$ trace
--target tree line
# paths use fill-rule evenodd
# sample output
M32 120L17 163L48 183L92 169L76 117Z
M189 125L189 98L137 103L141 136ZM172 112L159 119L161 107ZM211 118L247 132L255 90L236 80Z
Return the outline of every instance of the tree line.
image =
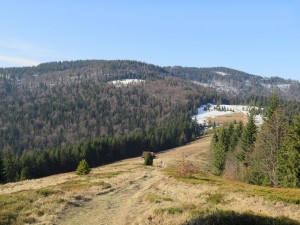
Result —
M281 107L278 96L274 95L270 100L268 107L264 111L264 124L259 128L255 123L254 115L249 115L248 123L244 126L241 122L228 124L215 130L212 141L210 159L212 172L217 175L221 175L228 178L247 182L258 185L263 185L275 187L300 187L300 114L292 118L292 120L288 120Z
M155 152L183 145L193 140L200 135L198 126L193 120L188 120L184 116L180 117L175 117L165 122L158 127L152 127L147 132L140 130L125 135L90 138L82 141L76 144L57 147L53 149L49 148L43 151L37 150L30 152L24 152L20 155L14 154L9 148L0 155L0 179L1 183L10 182L21 180L41 177L64 172L74 171L82 159L85 159L91 167L95 167L104 164L118 160L141 155L142 151L146 150Z

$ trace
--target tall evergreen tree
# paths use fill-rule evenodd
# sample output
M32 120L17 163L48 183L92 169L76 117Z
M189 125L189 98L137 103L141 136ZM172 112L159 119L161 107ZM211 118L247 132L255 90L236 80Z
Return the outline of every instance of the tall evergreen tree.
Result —
M235 129L236 131L237 136L240 138L242 134L244 126L242 121L239 121Z
M253 159L254 165L251 165L256 169L264 175L264 185L278 186L279 183L276 171L277 165L277 156L279 152L282 142L286 132L287 123L283 111L279 108L273 112L271 117L264 123L258 136L253 155Z
M212 149L211 156L211 160L212 172L216 175L221 175L224 169L226 160L226 154L229 148L229 143L228 132L227 128L223 127L222 127L214 138L216 141Z
M271 118L273 114L279 106L279 97L277 93L273 93L271 97L270 101L267 108L266 107L265 113L266 119L267 119Z
M254 115L252 114L251 114L248 119L248 122L244 128L241 137L241 151L239 155L238 156L239 160L245 164L247 167L249 164L249 156L253 150L256 139L258 129L255 123Z
M16 157L13 154L11 149L7 149L4 153L4 158L3 162L4 166L4 170L6 182L13 182L17 180L18 176L18 170Z
M293 121L293 122L289 128L285 137L281 148L277 155L277 165L276 170L280 186L287 187L300 187L300 113Z

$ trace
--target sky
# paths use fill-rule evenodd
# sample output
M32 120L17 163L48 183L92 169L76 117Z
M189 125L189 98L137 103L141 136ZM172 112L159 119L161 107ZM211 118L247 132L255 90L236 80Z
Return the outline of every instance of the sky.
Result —
M120 59L136 60L162 66L179 66L202 67L223 66L266 77L275 76L291 79L300 80L300 1L294 0L285 1L255 0L250 1L240 0L200 0L196 1L188 0L155 0L147 1L129 0L125 1L117 0L104 1L100 0L0 0L0 67L25 66L30 66L45 62L85 59L105 59L109 60Z

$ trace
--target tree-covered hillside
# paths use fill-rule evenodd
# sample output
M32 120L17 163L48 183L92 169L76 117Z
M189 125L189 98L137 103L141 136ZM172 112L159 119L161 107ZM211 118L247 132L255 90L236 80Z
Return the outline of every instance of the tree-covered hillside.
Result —
M113 61L93 60L85 61L56 62L42 64L36 67L10 68L0 68L0 153L0 182L14 181L19 179L34 178L56 173L74 170L80 160L86 159L91 166L96 166L101 164L128 157L136 156L145 149L156 151L173 147L184 144L194 139L199 133L199 129L196 124L191 121L191 116L195 113L198 106L207 102L233 104L249 104L264 107L268 98L247 90L243 96L224 89L216 91L215 87L196 83L195 81L210 83L212 70L216 73L212 80L225 82L229 79L234 84L249 79L255 80L260 78L236 71L233 75L228 74L234 70L223 68L200 69L178 68L165 68L140 62L117 60ZM285 114L289 117L300 111L299 106L296 102L283 101ZM121 85L110 82L124 79L139 79L139 82ZM190 75L183 76L184 71L190 71ZM275 82L290 82L279 79Z
M146 131L174 117L183 117L188 119L192 113L203 100L217 98L207 89L167 74L165 70L157 66L131 61L77 61L71 62L44 63L36 67L10 68L0 70L1 77L0 98L0 150L11 149L17 153L39 149L53 148L61 145L72 144L85 139L105 136L122 135L137 131ZM127 85L114 85L109 81L126 78L140 79L144 81Z
M211 87L220 92L224 92L244 97L251 96L251 95L258 96L270 96L274 92L278 93L282 99L300 101L300 84L298 81L290 80L286 80L282 78L276 77L267 78L265 77L252 75L244 72L228 68L222 67L201 68L189 67L183 67L177 66L175 67L164 67L168 72L179 77L189 80L193 81L199 85L207 87Z
M258 95L266 95L266 91L256 89L268 80L238 71L225 68L203 68L161 67L136 61L118 60L109 61L99 60L82 60L76 61L44 63L35 67L7 68L0 69L0 149L12 148L16 153L37 148L42 149L76 142L88 138L100 136L120 135L139 130L147 131L150 127L158 125L162 122L169 119L171 115L178 115L182 114L188 118L201 102L209 101L214 102L231 101L235 103L255 100L251 104L263 106L265 100ZM117 86L110 83L111 80L128 79L142 79L143 82L134 84ZM236 89L219 89L217 93L213 84L217 82L223 84L231 84ZM268 81L268 85L275 84L285 84L293 82L277 78L273 78ZM295 82L294 97L299 95L297 87L300 83ZM296 104L289 105L289 112L298 111L290 108ZM236 90L243 94L238 95L231 90ZM199 81L202 85L194 84Z

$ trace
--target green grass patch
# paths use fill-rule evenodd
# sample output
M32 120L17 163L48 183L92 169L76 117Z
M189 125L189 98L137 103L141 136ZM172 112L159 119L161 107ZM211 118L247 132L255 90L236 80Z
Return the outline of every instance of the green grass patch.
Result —
M226 203L225 199L223 198L225 198L225 194L223 193L209 193L207 198L206 199L207 202L214 205L221 204L222 204Z
M105 189L108 188L112 187L111 186L110 184L103 181L93 181L89 179L77 179L79 180L75 180L67 181L63 183L56 185L56 189L57 188L60 190L66 191L70 191L85 190L92 187L100 186Z
M158 215L161 214L167 213L168 214L181 214L185 212L189 212L191 213L197 209L196 205L187 203L184 203L182 206L176 207L159 208L158 208L154 210L154 213Z
M77 179L79 180L73 180L67 181L57 185L55 186L61 190L66 191L74 190L87 187L88 186L87 183L89 183L89 182L82 179Z
M58 202L54 200L59 198L56 197L61 195L62 191L52 188L42 188L34 191L30 190L22 191L9 194L4 194L0 195L0 225L9 224L29 224L36 223L38 217L44 216L49 209L57 207Z
M51 200L52 203L59 204L67 202L67 200L63 198L55 198Z
M36 193L44 197L49 197L47 196L53 195L59 193L61 193L61 191L57 190L50 189L46 189L42 188L44 189L40 189L36 191Z
M106 178L110 178L118 175L124 172L122 171L117 171L115 172L98 173L92 173L87 176L87 177L92 178L101 179Z
M0 224L16 224L33 223L36 219L30 214L36 214L34 213L38 208L37 203L41 197L42 196L38 193L34 191L20 191L22 192L18 192L11 194L6 194L0 195Z
M146 198L146 200L151 202L152 203L160 203L164 201L173 201L173 199L169 197L163 196L158 195L153 193L147 193L146 196L145 200Z
M112 187L110 184L102 181L98 181L100 182L93 182L92 181L91 186L100 186L104 189L107 189Z
M159 214L165 214L163 213L172 214L182 214L184 211L185 210L181 207L170 207L168 208L159 208L154 210L154 213L158 215Z

